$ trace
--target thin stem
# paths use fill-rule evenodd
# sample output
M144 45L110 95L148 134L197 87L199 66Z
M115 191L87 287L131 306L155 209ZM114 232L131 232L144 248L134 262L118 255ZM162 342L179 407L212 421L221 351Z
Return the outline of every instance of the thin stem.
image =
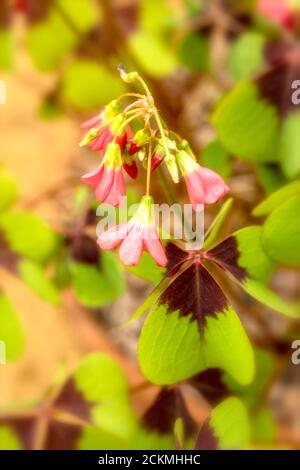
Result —
M166 156L170 156L170 152L167 143L166 138L166 134L163 126L162 121L159 115L157 108L155 107L153 98L149 88L146 83L143 79L138 73L137 75L137 79L140 83L144 89L148 98L151 100L149 104L153 104L152 108L154 117L155 119L163 141L164 149L165 147Z
M150 194L150 189L151 173L151 169L152 151L152 147L151 138L149 144L148 149L148 153L147 170L147 174L146 191L146 195L149 196Z
M121 124L117 130L114 136L114 139L113 141L114 143L121 132L130 122L139 117L143 115L144 114L144 110L143 112L138 112L132 116L130 117Z

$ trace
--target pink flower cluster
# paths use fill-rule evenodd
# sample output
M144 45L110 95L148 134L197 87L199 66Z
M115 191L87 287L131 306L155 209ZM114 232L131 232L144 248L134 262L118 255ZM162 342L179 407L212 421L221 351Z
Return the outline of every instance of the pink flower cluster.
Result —
M119 207L126 193L124 171L128 173L130 177L137 178L138 171L136 155L143 151L143 147L149 144L150 136L141 128L135 135L122 115L111 106L100 114L85 122L82 126L87 132L83 139L81 145L87 145L94 151L99 153L102 159L97 168L82 177L82 181L86 183L95 190L96 199L103 203L111 204L115 207ZM145 196L142 200L138 210L128 224L121 224L103 233L98 240L99 246L103 249L113 249L120 246L120 258L126 265L136 265L139 261L143 251L149 252L159 266L165 266L167 262L166 256L151 214L152 200L151 196ZM208 168L201 167L191 155L185 150L176 150L173 165L178 166L185 180L189 197L193 206L194 210L201 210L204 205L216 203L227 194L228 188L220 176ZM150 167L153 172L164 160L165 156L161 143L151 155Z

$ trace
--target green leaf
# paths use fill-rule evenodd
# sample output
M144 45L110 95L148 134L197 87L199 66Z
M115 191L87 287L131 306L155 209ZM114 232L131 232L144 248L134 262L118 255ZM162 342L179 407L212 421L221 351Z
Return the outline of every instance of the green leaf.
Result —
M144 30L139 30L129 37L129 45L132 53L144 71L154 78L161 78L167 76L174 72L178 64L175 55L160 36Z
M79 392L83 399L91 408L90 412L93 424L103 431L110 433L119 438L127 439L135 429L136 421L129 403L127 380L123 372L111 357L99 353L95 353L86 357L77 368L69 380L69 382L76 391ZM70 390L71 385L65 384L66 390ZM65 394L67 407L70 403Z
M144 252L142 256L138 265L133 267L126 267L126 270L134 275L151 283L156 284L160 282L165 272L165 270L157 266L157 265L153 259L148 253Z
M124 279L119 265L113 253L105 252L101 252L101 261L99 266L72 261L70 268L71 270L74 288L79 301L83 305L90 308L98 308L110 303L117 298L123 293L125 287L124 283Z
M167 0L151 0L150 2L148 1L141 2L139 6L139 24L141 29L149 31L153 33L163 35L170 27L173 23L175 18L174 15L174 11Z
M275 108L262 99L259 98L257 88L253 84L246 82L241 82L223 99L213 115L213 123L217 130L219 139L228 151L241 159L259 162L275 161L278 147L279 121Z
M300 306L296 304L288 302L282 299L274 292L270 289L264 284L251 279L248 279L242 284L245 291L251 296L268 307L291 318L300 319Z
M274 268L274 261L268 255L264 248L262 241L262 228L254 226L242 229L236 232L214 248L209 251L209 255L213 261L217 263L220 267L229 272L245 291L250 295L267 306L285 315L295 318L299 318L299 309L297 305L290 304L282 299L265 285L269 278Z
M204 426L203 438L206 436L208 431L211 431L212 435L216 440L218 450L219 449L236 449L241 448L247 444L250 438L250 427L249 418L245 407L239 399L231 397L224 401L215 408L212 411L208 421ZM198 439L198 447L201 451L201 439L202 435L201 430Z
M24 340L22 330L13 307L8 298L4 294L0 293L0 341L4 342L5 348L5 358L7 361L16 360L21 354L23 350L24 344Z
M246 32L239 37L234 43L229 52L228 63L229 71L236 81L252 77L256 74L261 71L264 65L263 49L266 40L264 36L256 32Z
M233 198L229 198L223 205L221 209L213 221L211 225L208 229L205 235L205 239L203 247L203 250L206 250L213 246L216 242L220 231L227 218L232 206L233 202Z
M78 30L82 33L86 33L95 26L96 26L99 20L99 11L93 0L55 0L56 2L64 13Z
M267 215L279 207L279 206L298 194L300 195L300 181L296 181L284 186L275 192L271 194L268 198L261 202L253 211L253 215L258 217Z
M6 210L14 203L17 197L17 187L15 179L11 174L4 169L0 168L0 185L1 189L0 196L0 211Z
M208 368L221 368L227 371L240 383L247 384L252 380L254 373L254 360L251 346L239 319L230 307L225 313L218 314L215 318L208 317L203 340L200 342L198 324L191 321L189 317L179 317L177 312L168 314L164 305L154 307L145 321L139 341L138 350L139 363L143 373L151 382L158 384L171 384L188 378Z
M230 157L228 153L218 140L214 140L205 147L202 151L201 157L201 161L203 165L210 168L215 171L219 174L226 180L230 175L232 170L232 165L230 159Z
M207 37L196 32L193 32L184 37L183 41L180 45L178 53L182 63L188 67L192 70L197 71L208 71L210 63L209 51L209 41Z
M47 301L55 305L59 305L61 301L59 292L55 285L49 280L41 267L37 264L29 260L23 259L18 265L19 274L21 278L38 296Z
M263 226L262 233L262 244L267 254L275 261L296 267L300 267L300 252L299 248L300 230L300 194L290 199L281 205L268 216Z
M266 193L266 194L270 194L277 190L284 185L287 181L285 177L282 174L277 167L271 164L267 164L263 165L256 165L256 171L259 182Z
M283 122L283 125L281 134L279 155L283 172L290 179L294 178L300 174L300 160L299 156L300 138L300 112L295 112L289 114Z
M247 275L258 281L265 282L269 279L274 268L274 262L268 257L263 248L261 239L262 233L261 227L257 226L251 226L242 229L234 233L237 241L237 247L239 254L239 258L238 265L247 270Z
M22 447L17 435L16 434L9 426L4 425L0 425L0 450L21 450Z
M70 52L77 45L81 39L81 35L89 31L92 27L96 25L98 20L97 10L94 4L89 0L56 0L63 13L61 14L54 6L51 10L46 20L35 24L31 26L28 31L28 47L36 66L43 71L50 70L57 67L66 54ZM64 14L73 24L79 34L75 33L73 28L68 23L63 16Z
M121 80L113 75L102 66L95 62L87 60L79 59L69 65L65 72L61 87L62 98L69 104L79 109L86 109L95 108L100 106L111 100L124 92L124 85Z
M265 443L272 442L276 438L277 430L277 424L271 412L268 408L264 407L257 413L253 417L251 421L251 436L253 441L258 442Z
M11 69L13 61L13 43L12 34L11 30L7 29L0 29L0 52L1 50L0 59L0 70L4 70Z
M53 232L46 222L36 215L25 211L13 211L0 214L0 228L3 232L6 240L12 250L21 255L39 263L45 262L53 255L57 248L59 240L58 236Z
M253 380L248 386L244 386L235 381L232 377L226 373L223 373L222 380L233 394L238 395L241 400L246 404L247 408L251 409L255 408L266 386L271 379L275 369L274 361L270 353L261 349L255 349L255 375Z

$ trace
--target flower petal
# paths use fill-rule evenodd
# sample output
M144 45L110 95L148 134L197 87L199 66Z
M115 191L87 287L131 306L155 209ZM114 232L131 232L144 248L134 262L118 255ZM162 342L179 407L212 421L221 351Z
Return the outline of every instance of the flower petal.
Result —
M127 237L122 243L120 249L120 258L123 263L130 266L134 266L138 264L139 261L142 254L143 248L143 242L141 232L138 224L132 224L132 228L129 232Z
M94 170L86 174L81 177L81 181L85 182L87 184L94 189L96 189L96 188L100 182L103 174L103 165L101 165L101 166Z
M81 128L85 129L89 129L97 127L101 124L101 120L102 120L101 114L97 114L99 115L94 116L91 118L87 120L81 124Z
M119 207L120 203L120 199L124 197L126 193L125 183L123 174L121 169L117 169L113 170L109 170L113 172L113 180L109 190L106 196L104 201L105 203L113 205L115 207Z
M200 167L198 173L202 181L204 193L204 204L212 204L217 202L223 198L227 194L229 190L228 186L225 184L223 179L215 172L208 168Z
M150 231L150 235L148 238L144 238L144 247L153 258L160 267L165 267L167 264L167 259L163 245L159 237L155 228L156 227L152 227Z
M119 246L126 236L128 231L128 227L127 223L123 223L115 226L103 232L98 238L97 242L101 249L106 250L110 250L115 248Z
M102 165L103 169L102 175L98 185L96 189L96 199L100 201L100 202L104 202L110 190L113 183L114 177L114 170L112 169L107 169L105 165Z

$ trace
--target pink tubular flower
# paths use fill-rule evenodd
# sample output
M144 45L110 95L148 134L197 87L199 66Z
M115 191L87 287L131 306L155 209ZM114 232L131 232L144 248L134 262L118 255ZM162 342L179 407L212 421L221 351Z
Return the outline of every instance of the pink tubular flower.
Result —
M153 212L152 210L153 200L151 196L144 196L142 199L138 209L131 220L127 223L122 223L102 233L98 239L98 243L101 249L108 250L116 248L120 246L120 257L122 262L127 265L132 266L137 265L142 255L143 251L147 251L153 258L156 262L158 266L164 267L167 263L166 255L161 241L157 232L153 218Z
M122 171L121 147L116 143L109 143L107 147L106 152L100 167L85 175L80 179L91 187L96 190L96 199L104 203L110 204L117 208L120 204L121 200L126 194L124 178Z
M80 145L87 145L92 148L93 151L98 151L104 154L108 145L115 140L123 151L127 143L132 137L132 132L130 128L123 129L116 139L114 139L115 134L122 123L123 119L122 115L119 113L119 109L116 103L113 102L105 108L101 113L84 122L81 127L89 132L84 136Z
M258 11L270 20L288 29L292 29L294 25L295 18L290 3L289 5L289 0L258 0Z
M188 194L194 210L199 210L198 206L212 204L219 201L228 193L229 189L220 176L212 170L201 166L189 155L185 151L181 151L176 155L177 159L177 162L184 177L186 183Z

